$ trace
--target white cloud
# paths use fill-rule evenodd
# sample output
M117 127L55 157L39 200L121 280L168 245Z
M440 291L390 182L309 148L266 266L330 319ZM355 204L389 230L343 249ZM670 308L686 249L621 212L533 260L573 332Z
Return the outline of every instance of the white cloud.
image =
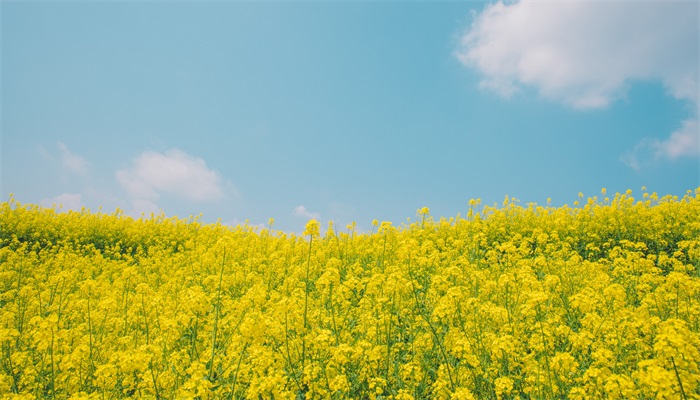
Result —
M647 147L645 140L636 146L632 151L629 151L622 155L619 159L622 163L635 170L638 171L640 170L640 155L641 151Z
M304 217L310 219L320 220L320 214L317 212L312 212L306 209L306 207L302 205L299 205L293 209L292 214L295 216Z
M666 158L672 160L686 156L698 157L698 44L699 40L698 3L675 1L539 1L523 0L518 2L500 2L486 6L463 36L456 56L463 64L478 69L482 74L481 87L493 90L505 97L511 96L523 86L534 87L543 97L564 103L576 109L602 108L625 96L630 84L644 80L661 82L672 97L689 102L693 111L682 127L665 140L644 139L620 159L634 169L639 169L642 160Z
M83 176L87 175L90 164L86 159L71 152L65 144L60 141L57 146L60 152L62 166L69 171L75 174Z
M663 141L658 142L656 146L656 156L666 158L673 160L685 156L698 156L700 153L699 128L697 119L690 119L683 122L682 127L671 134L669 138Z
M522 85L533 86L545 97L564 102L576 108L600 108L623 96L629 83L636 80L659 79L675 98L697 101L698 59L698 4L691 2L672 2L538 1L521 1L511 4L500 2L489 5L478 15L469 30L461 39L461 47L455 54L463 64L478 68L483 74L481 86L495 90L506 97L512 94Z
M624 154L620 159L623 163L636 170L640 170L644 162L651 159L656 160L662 159L675 160L681 157L697 157L700 153L700 141L699 124L697 119L688 119L683 122L681 127L672 133L668 139L662 141L646 139L637 144L634 149Z
M42 199L39 204L44 207L51 208L55 207L65 211L71 210L78 211L84 206L82 202L82 198L81 194L69 193L64 193L52 198Z
M118 182L132 198L141 202L141 208L152 211L156 208L154 202L162 193L171 194L192 201L208 201L221 199L224 195L222 180L218 172L209 169L201 158L193 157L177 149L172 149L163 154L156 152L144 152L134 160L129 168L116 171L115 175Z

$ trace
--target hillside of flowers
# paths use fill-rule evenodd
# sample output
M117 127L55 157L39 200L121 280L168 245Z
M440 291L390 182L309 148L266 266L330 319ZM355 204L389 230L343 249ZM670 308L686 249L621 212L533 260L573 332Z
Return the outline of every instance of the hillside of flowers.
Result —
M355 232L355 225L322 227L312 219L301 236L275 231L272 219L268 228L201 223L198 218L180 219L158 215L136 219L116 213L60 212L11 200L0 205L0 399L119 399L129 397L152 399L552 399L699 399L700 392L700 188L682 198L643 192L638 200L628 193L586 198L582 194L572 206L521 206L514 198L490 207L471 200L460 217L436 219L423 207L411 222L398 226L374 220L371 232Z

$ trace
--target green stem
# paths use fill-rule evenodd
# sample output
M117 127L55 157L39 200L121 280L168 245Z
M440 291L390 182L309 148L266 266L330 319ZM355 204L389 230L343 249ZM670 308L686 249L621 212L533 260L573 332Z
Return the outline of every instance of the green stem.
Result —
M52 398L54 399L56 398L55 387L55 372L54 351L53 352L54 344L54 331L52 326L51 331L50 355L51 365L51 378Z
M426 310L421 307L414 281L415 279L410 267L410 258L408 264L409 276L411 279L411 284L417 311L427 324L437 343L439 349L444 360L451 386L453 392L456 388L455 382L453 378L448 357L443 343L438 334L436 329L430 320Z
M291 354L289 346L289 337L288 320L288 316L289 315L285 314L285 346L287 354L286 360L291 370L294 381L298 388L299 392L302 392L302 388L300 384L296 375L296 371L292 362Z
M89 338L89 357L91 365L91 372L94 371L94 366L93 351L94 346L93 339L93 328L91 318L90 296L88 292L87 305L87 316L88 320Z
M671 357L671 360L674 368L675 374L677 378L679 385L682 397L685 400L687 399L680 377L675 361L673 357Z
M306 347L306 339L307 331L309 327L308 320L308 300L310 288L309 281L310 268L312 249L313 240L313 236L311 234L309 244L309 252L307 261L305 281L305 288L304 311L303 315L304 331L304 339L302 342L302 372L305 365Z
M219 279L217 292L217 296L215 308L215 318L213 330L212 335L212 346L208 376L210 383L213 379L212 375L213 371L215 352L218 329L218 323L220 315L220 303L221 299L222 283L225 266L226 254L225 248L224 251Z

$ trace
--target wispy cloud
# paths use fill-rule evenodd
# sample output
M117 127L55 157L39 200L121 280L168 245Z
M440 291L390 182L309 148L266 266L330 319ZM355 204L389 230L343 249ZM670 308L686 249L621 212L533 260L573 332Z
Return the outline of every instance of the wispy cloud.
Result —
M57 146L60 153L61 163L64 169L74 174L82 176L86 176L88 174L90 163L84 158L71 152L69 148L63 142L59 142Z
M602 108L625 96L631 82L646 80L661 81L672 97L688 101L696 111L698 98L698 4L693 2L632 2L576 1L547 2L523 0L518 2L503 2L487 5L483 11L476 15L473 23L461 38L461 45L455 54L464 65L476 68L482 73L481 86L495 91L505 97L513 95L523 86L535 87L543 97L562 102L576 109ZM697 115L695 110L681 130L672 134L668 139L653 144L655 156L673 159L683 156L697 156L697 127ZM648 139L639 143L638 148L646 148L654 142ZM639 150L634 157L641 157Z
M310 219L313 219L320 220L321 216L320 213L316 212L309 211L305 206L301 205L299 205L293 209L292 213L294 216L303 217Z
M49 207L47 208L55 207L59 208L60 206L61 210L67 211L71 210L78 211L84 206L82 200L82 195L75 193L64 193L55 197L51 198L42 199L39 204L44 207Z
M134 160L130 167L116 171L115 175L120 185L133 197L148 199L157 199L161 193L169 193L193 201L208 201L221 199L224 195L222 180L219 173L207 167L205 161L200 158L193 157L180 150L174 149L164 153L152 152L144 152Z
M162 153L148 151L143 153L134 159L128 168L117 170L115 176L118 182L126 191L130 197L133 205L138 211L148 213L158 210L156 202L162 194L168 194L191 201L202 202L221 200L224 196L224 191L222 178L218 172L207 167L203 159L191 156L180 150L175 149Z
M668 139L659 142L656 146L656 156L673 160L681 157L690 156L698 156L700 153L699 128L697 119L690 119L683 122L682 127L678 130L672 133Z
M633 149L621 156L620 160L631 168L639 171L647 160L657 160L661 159L674 160L683 157L697 157L700 153L700 127L697 119L688 119L683 122L681 127L675 131L665 140L654 140L646 139L637 144Z

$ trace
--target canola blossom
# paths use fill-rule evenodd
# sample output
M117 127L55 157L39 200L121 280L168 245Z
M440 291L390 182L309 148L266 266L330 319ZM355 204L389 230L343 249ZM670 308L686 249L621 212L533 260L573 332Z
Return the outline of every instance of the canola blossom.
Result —
M180 219L158 215L135 219L116 213L64 212L11 201L0 204L0 399L117 399L131 397L154 399L313 399L317 398L410 399L601 399L700 399L700 188L682 198L645 193L637 200L630 191L603 199L581 197L573 206L522 206L508 197L501 206L485 206L470 200L466 216L434 220L428 208L418 209L416 221L399 226L373 220L371 233L356 233L354 224L341 231L331 224L322 235L319 222L311 220L301 236L274 231L271 219L268 228L201 223L198 218Z

